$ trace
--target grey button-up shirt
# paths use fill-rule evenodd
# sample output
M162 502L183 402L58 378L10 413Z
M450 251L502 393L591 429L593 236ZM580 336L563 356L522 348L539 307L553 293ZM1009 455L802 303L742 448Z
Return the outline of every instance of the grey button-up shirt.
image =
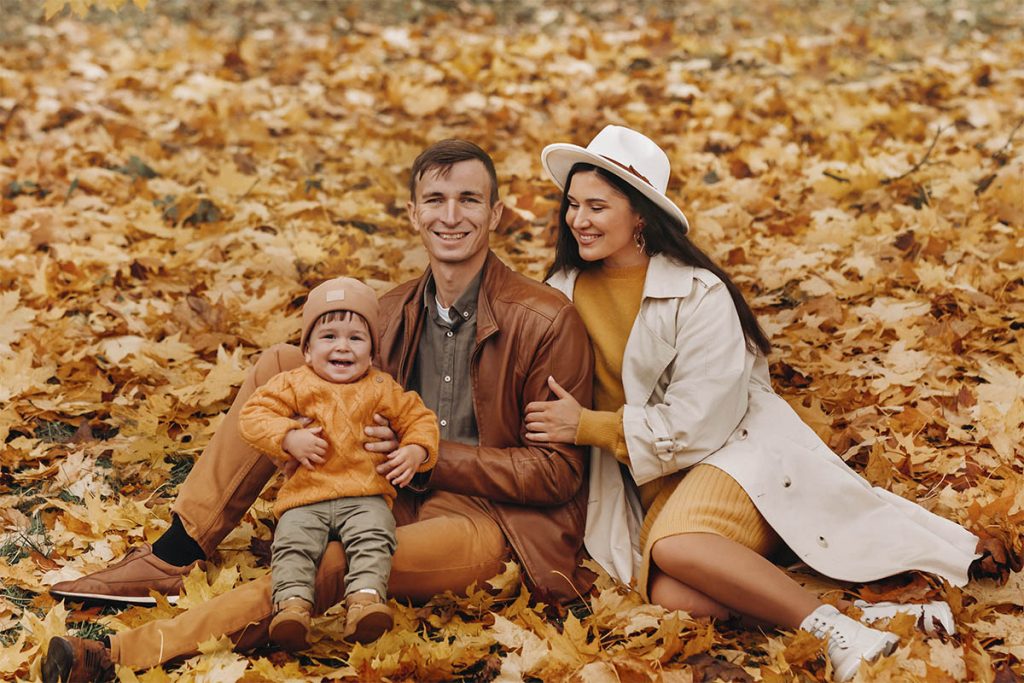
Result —
M441 439L477 446L479 440L473 404L471 372L471 357L475 347L477 323L476 314L481 277L479 273L448 311L449 322L438 311L435 282L431 276L426 285L423 301L427 314L419 343L414 369L410 376L412 388L420 394L425 404L438 415Z

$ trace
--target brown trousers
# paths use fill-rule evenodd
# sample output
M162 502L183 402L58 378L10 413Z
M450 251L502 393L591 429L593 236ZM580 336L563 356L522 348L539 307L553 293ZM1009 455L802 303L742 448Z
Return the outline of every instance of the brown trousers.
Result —
M445 492L434 492L414 514L396 505L397 541L388 588L393 597L420 603L448 590L461 594L473 582L480 584L499 573L512 553L501 529L478 499ZM210 555L237 524L277 469L267 457L249 447L238 433L238 415L242 406L255 389L276 374L299 366L304 361L297 346L276 345L263 354L248 375L220 427L181 486L173 509L192 538ZM170 619L157 620L111 637L112 660L137 671L198 653L198 643L227 634L241 651L267 643L269 623L273 614L270 574L234 589ZM322 556L315 580L315 608L318 614L342 600L345 593L344 578L347 567L344 550L338 542L331 542Z

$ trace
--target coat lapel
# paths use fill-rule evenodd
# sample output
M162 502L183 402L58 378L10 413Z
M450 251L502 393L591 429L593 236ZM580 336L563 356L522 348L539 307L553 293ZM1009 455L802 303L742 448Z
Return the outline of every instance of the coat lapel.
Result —
M681 301L692 292L693 280L693 268L689 266L680 267L662 254L651 258L645 279L640 310L632 328L625 349L623 363L623 385L628 405L644 405L648 403L666 369L677 356L676 342L677 326L676 315Z

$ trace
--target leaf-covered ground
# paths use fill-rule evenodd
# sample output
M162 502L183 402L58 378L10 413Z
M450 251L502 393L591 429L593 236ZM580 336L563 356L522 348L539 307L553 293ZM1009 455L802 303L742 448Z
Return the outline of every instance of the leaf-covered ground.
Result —
M821 3L797 0L611 3L341 3L187 3L153 0L147 10L42 19L42 5L4 9L0 56L0 592L0 678L33 679L48 636L66 632L94 637L177 612L172 606L118 610L55 604L46 587L100 567L165 529L175 491L220 420L254 353L298 333L300 297L309 286L334 273L363 277L380 290L420 272L426 260L404 216L408 166L421 147L442 137L463 136L482 143L496 158L508 211L492 247L524 273L538 278L548 263L557 193L539 168L538 151L550 141L585 142L608 121L638 128L663 144L673 162L671 193L687 209L696 239L735 274L774 341L775 385L823 438L868 479L970 528L993 546L1021 551L1024 505L1024 12L1015 0ZM319 622L318 641L308 656L293 658L268 649L242 657L215 643L179 667L141 673L138 680L463 680L700 681L741 673L766 681L827 679L816 640L789 632L758 632L666 612L610 585L564 610L542 614L529 605L511 567L491 591L399 610L398 627L372 648L344 646L336 614ZM861 680L1012 681L1024 676L1024 579L1019 573L954 589L926 576L907 576L866 585L838 585L795 568L794 575L826 596L910 600L943 597L951 602L962 630L953 638L927 638L900 619L888 625L904 637L896 654L862 670ZM190 577L183 608L266 571L270 490L225 543L210 574Z

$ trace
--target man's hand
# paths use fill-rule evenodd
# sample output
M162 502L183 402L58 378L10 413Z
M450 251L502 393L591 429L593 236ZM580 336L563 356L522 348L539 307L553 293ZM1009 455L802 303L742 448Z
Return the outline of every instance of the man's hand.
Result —
M377 472L385 476L391 484L397 487L404 487L411 481L417 470L427 459L428 454L425 448L419 445L412 444L398 448L387 455L385 461L377 466Z
M324 439L319 436L323 428L318 426L314 428L293 429L286 434L282 442L282 449L294 458L298 465L311 470L315 469L315 466L324 462L328 444ZM294 472L294 467L290 473L286 464L285 471L289 475Z
M525 418L526 438L532 441L542 442L574 444L582 411L580 404L549 375L547 384L558 398L556 401L532 402L527 405Z
M382 453L390 453L399 447L399 442L396 433L390 428L390 424L388 420L379 414L373 414L374 424L364 427L364 434L371 439L363 443L367 451Z

